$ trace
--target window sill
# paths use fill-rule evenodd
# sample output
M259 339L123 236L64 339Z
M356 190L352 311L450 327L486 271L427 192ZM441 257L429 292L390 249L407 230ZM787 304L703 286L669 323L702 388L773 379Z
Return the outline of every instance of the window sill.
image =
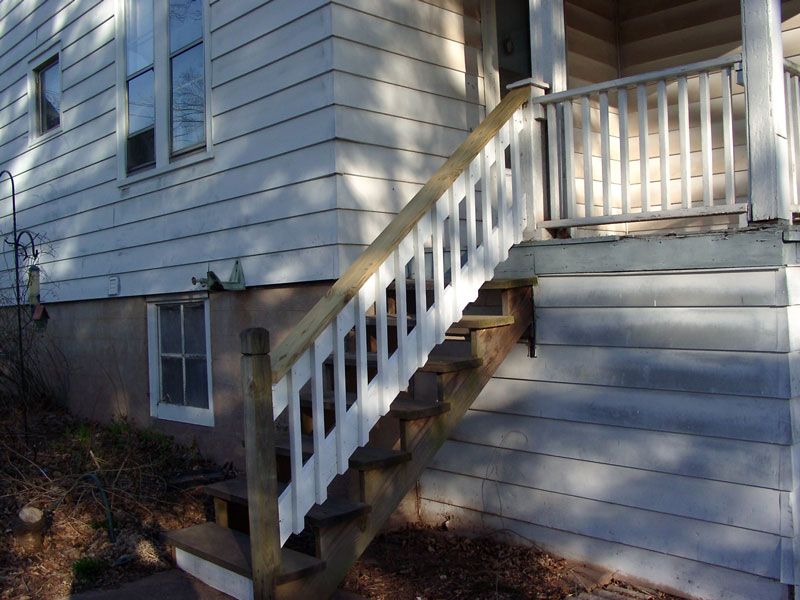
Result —
M164 420L208 427L214 427L214 416L212 410L178 405L174 405L163 403L158 403L153 412L151 409L151 417Z
M178 158L166 165L159 167L150 168L130 175L119 178L117 185L121 188L155 177L169 173L184 167L190 166L213 159L215 154L210 150L208 151L195 153Z
M55 138L61 135L64 131L60 125L42 134L36 135L29 137L28 150L32 149L37 147L45 143L50 140Z

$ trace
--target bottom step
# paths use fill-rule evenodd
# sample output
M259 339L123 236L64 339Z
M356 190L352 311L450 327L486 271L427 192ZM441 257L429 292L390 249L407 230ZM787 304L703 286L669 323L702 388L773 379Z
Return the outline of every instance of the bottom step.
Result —
M165 536L167 543L174 547L176 565L210 586L240 600L249 600L253 598L251 574L250 538L246 535L213 523L207 523L184 529L167 532ZM282 547L281 554L281 569L276 579L277 586L324 570L325 562L314 557Z

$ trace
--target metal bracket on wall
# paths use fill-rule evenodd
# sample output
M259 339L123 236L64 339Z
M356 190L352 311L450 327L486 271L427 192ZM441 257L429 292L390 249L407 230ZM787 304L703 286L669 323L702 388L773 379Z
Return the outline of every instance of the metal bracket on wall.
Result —
M200 278L192 277L192 284L207 288L210 291L244 291L246 288L245 277L239 259L236 259L228 281L223 281L211 270L207 271L206 278Z

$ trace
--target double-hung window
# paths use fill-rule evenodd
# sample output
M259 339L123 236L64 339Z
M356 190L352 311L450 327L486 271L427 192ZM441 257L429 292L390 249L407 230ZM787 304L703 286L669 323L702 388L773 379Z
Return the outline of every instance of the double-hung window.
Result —
M214 424L211 387L210 334L208 299L180 302L153 303L148 305L148 356L149 360L151 416L163 419L210 426Z
M124 89L121 95L121 151L125 157L125 176L152 168L164 168L190 154L208 150L209 125L204 6L206 0L124 0L124 78Z
M30 69L29 76L29 94L30 98L29 111L30 143L36 144L60 132L62 123L61 92L60 53L57 45L38 55L29 62Z
M39 136L60 126L61 120L61 102L60 73L58 56L55 55L36 70L35 75L37 110L37 127Z

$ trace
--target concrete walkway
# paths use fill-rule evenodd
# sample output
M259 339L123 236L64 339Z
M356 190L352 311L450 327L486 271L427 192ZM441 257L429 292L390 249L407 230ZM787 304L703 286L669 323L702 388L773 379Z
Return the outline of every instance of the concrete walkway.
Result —
M84 592L64 597L60 600L133 600L169 598L171 600L230 600L231 597L207 586L198 580L183 572L176 569L172 569L125 584L119 588ZM338 590L330 600L364 600L362 597Z

